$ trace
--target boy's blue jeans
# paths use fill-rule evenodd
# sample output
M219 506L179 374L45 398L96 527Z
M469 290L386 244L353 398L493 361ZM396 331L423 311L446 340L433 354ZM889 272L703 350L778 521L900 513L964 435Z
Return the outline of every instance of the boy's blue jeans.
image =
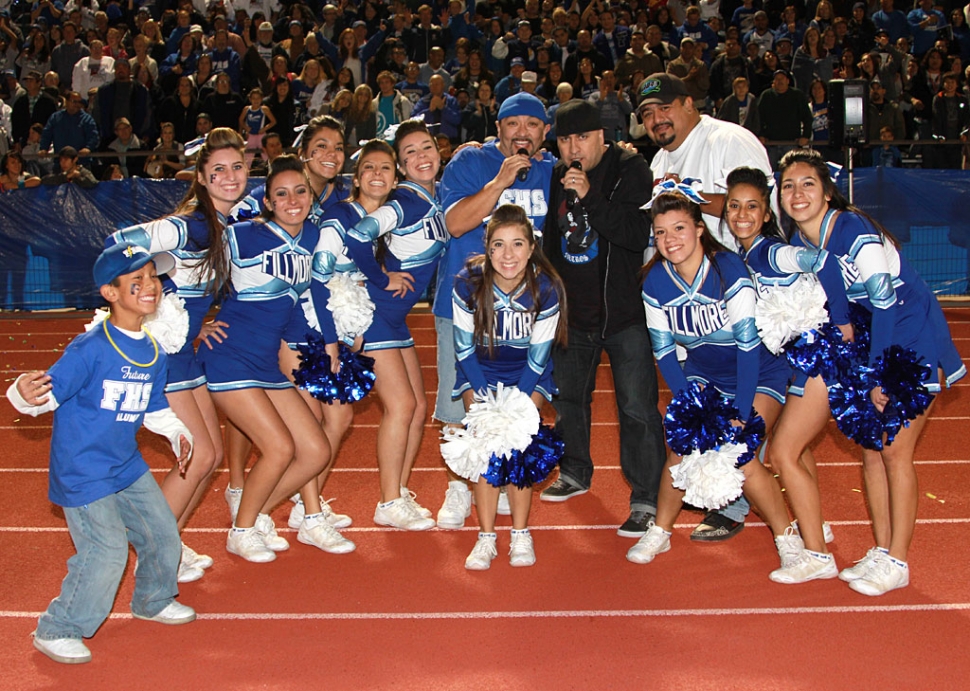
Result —
M146 472L126 489L84 506L64 509L70 534L77 551L68 561L68 570L59 596L53 600L38 622L36 638L45 639L92 637L111 612L128 557L128 542L134 545L138 558L135 574L136 581L130 611L148 617L155 616L171 603L177 592L177 571L181 556L181 542L175 519L157 483L150 472Z

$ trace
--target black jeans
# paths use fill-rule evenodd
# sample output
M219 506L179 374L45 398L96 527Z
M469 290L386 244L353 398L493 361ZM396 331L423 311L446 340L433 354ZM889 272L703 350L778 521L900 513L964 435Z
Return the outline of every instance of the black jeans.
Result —
M621 470L632 489L630 502L631 510L656 510L659 484L665 460L665 453L661 417L658 410L658 382L647 327L643 324L630 327L603 340L598 333L569 329L568 349L555 349L553 354L555 379L560 392L553 402L557 412L556 429L565 441L565 453L560 464L560 477L569 484L588 489L593 475L593 463L590 452L591 403L597 369L604 349L608 354L612 370L619 421Z

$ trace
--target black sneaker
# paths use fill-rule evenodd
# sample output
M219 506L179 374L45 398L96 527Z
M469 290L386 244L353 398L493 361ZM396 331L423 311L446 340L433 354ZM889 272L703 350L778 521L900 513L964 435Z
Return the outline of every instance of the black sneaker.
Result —
M621 525L617 531L617 535L621 537L634 538L640 538L645 534L650 524L655 521L655 514L648 511L635 510L630 513L629 518Z
M715 542L721 542L729 539L741 531L744 527L744 523L732 520L714 511L709 511L701 522L691 534L690 539L694 541Z
M540 494L540 500L550 502L564 502L572 497L587 493L588 489L578 487L570 484L560 477Z

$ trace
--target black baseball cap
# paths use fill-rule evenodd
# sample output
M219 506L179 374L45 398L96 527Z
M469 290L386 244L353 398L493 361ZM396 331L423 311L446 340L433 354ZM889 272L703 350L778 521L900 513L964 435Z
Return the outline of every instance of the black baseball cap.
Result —
M652 74L642 81L637 90L637 106L648 104L668 105L678 98L689 96L686 87L681 79L675 76L663 72Z

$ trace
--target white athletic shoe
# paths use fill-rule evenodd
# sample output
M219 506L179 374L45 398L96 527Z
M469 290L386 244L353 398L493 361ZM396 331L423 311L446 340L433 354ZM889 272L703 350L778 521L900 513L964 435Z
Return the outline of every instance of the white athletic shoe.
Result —
M375 511L374 520L375 524L413 531L423 531L435 527L435 521L430 518L420 515L408 500L403 496L384 505L379 503Z
M258 514L255 524L255 528L260 534L266 547L272 551L277 552L285 551L290 548L287 540L277 534L274 522L268 514Z
M230 511L231 519L234 525L237 516L238 510L242 495L243 489L227 486L227 487L224 493L224 498Z
M871 547L863 558L855 562L854 566L848 567L842 570L839 575L840 579L846 582L851 582L863 577L866 573L869 567L878 555L889 553L884 548L876 547Z
M351 516L335 513L330 506L328 501L320 497L321 506L321 510L328 523L335 528L340 529L346 528L352 525L352 521ZM291 498L295 503L290 512L288 519L288 526L293 530L299 529L303 522L305 515L305 506L297 494L295 499Z
M407 488L402 486L401 489L401 497L407 501L415 510L418 514L424 518L431 519L432 515L433 515L431 511L417 503L416 498L416 494Z
M80 664L90 662L92 658L91 653L82 640L74 638L42 639L33 634L33 644L36 649L55 661L64 664Z
M650 563L657 555L670 551L670 538L671 534L654 524L649 527L647 531L627 553L626 558L633 563L644 564Z
M797 584L819 579L829 579L834 578L839 574L834 558L831 554L814 552L804 548L792 564L772 571L768 578L775 582L785 584Z
M834 542L834 533L831 525L827 522L823 521L822 525L824 542L827 544ZM800 536L797 519L791 523L796 533Z
M528 529L520 530L511 530L510 559L510 565L514 567L526 567L534 565L536 560L533 541L532 537Z
M132 612L132 616L137 619L171 625L179 625L192 622L196 619L196 613L194 609L190 607L173 600L161 611L153 616L142 615Z
M511 510L507 490L503 487L500 491L497 507L497 514L505 516L511 515Z
M213 566L214 562L213 558L209 555L199 554L183 542L182 545L182 552L181 563L204 570Z
M446 492L444 502L438 512L436 522L438 527L444 529L459 529L463 527L466 519L471 515L472 493L462 481L451 481Z
M260 533L254 527L243 529L230 528L227 540L227 551L254 563L266 563L275 560L276 556L274 552L267 548Z
M204 575L203 569L188 564L183 560L179 565L177 573L177 583L188 583L200 580Z
M324 551L333 554L344 554L352 552L356 549L356 544L344 537L327 521L325 515L320 514L305 518L299 528L297 536L298 541L304 544L315 546Z
M788 568L795 565L801 556L804 546L804 544L793 525L786 528L784 535L775 537L775 543L780 559L781 568Z
M473 549L466 559L465 564L465 569L478 571L489 569L492 560L497 557L496 534L480 534Z
M896 589L902 588L909 585L909 569L908 564L893 558L887 553L879 553L872 560L868 568L863 576L849 583L849 587L859 593L871 596L879 596Z

